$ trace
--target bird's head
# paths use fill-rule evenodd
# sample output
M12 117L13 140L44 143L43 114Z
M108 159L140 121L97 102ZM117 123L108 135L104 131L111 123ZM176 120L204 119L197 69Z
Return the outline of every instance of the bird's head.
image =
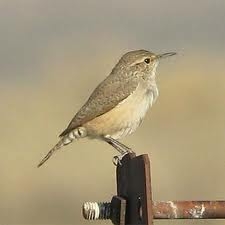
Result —
M131 51L123 55L120 60L118 64L118 66L122 67L123 68L128 72L132 72L133 74L140 75L151 75L155 76L155 72L160 60L167 57L172 56L176 54L175 52L172 52L160 54L155 54L149 51L145 50L134 50L136 51Z

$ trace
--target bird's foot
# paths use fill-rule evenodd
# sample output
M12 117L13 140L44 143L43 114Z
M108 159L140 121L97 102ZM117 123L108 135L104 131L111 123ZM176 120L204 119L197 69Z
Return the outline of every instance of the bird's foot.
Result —
M115 166L119 165L120 167L122 165L121 161L122 159L122 155L116 155L118 156L114 156L112 160L112 161Z
M114 156L112 160L114 165L117 166L119 165L120 167L122 165L122 161L121 163L123 157L127 154L132 152L128 151L127 151L122 154Z

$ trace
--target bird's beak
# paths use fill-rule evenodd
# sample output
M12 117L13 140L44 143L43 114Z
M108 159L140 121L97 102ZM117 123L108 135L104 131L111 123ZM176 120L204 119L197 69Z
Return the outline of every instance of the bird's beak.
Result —
M165 53L157 55L156 57L159 59L165 58L171 56L178 54L175 52L168 52L170 53Z

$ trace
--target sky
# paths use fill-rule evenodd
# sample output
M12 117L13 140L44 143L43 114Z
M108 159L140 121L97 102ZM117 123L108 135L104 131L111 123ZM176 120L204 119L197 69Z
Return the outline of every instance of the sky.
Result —
M118 1L88 0L80 1L20 0L16 1L0 0L0 100L3 105L0 109L1 141L0 175L2 179L0 185L0 224L88 224L82 218L80 207L84 201L109 201L115 193L115 168L111 161L116 152L109 146L99 141L81 140L55 155L43 168L37 169L36 166L40 160L57 141L60 134L94 89L110 72L115 64L125 52L137 49L144 49L159 53L174 51L178 53L176 57L169 58L159 65L157 79L160 95L156 103L150 110L140 128L132 135L121 141L133 148L138 154L150 153L152 165L153 195L154 200L193 200L224 199L225 192L223 187L225 183L219 175L225 168L225 116L224 96L225 92L225 70L224 66L225 50L225 0L202 0L194 1L164 0ZM220 225L224 221L207 221L203 223Z
M59 53L59 58L69 51L82 53L97 57L100 51L105 54L109 51L111 46L121 49L121 54L128 49L143 48L152 49L156 51L164 51L170 49L174 49L180 52L190 51L194 51L205 54L206 51L221 55L225 49L221 44L225 38L224 23L224 14L225 2L222 0L210 1L212 0L200 1L181 1L177 0L169 1L115 1L111 3L99 0L85 1L33 1L28 0L14 1L10 1L2 0L0 4L0 16L1 36L0 40L1 48L0 56L1 78L4 80L17 81L22 79L27 80L34 78L40 77L41 69L46 60L49 60L48 55L55 54ZM103 40L106 45L100 47Z

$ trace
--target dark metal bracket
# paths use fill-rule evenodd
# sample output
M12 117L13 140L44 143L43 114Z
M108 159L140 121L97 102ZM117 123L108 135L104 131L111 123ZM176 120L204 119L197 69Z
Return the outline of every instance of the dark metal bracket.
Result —
M83 205L83 215L85 219L93 220L94 219L110 219L116 225L153 225L153 219L225 219L225 201L160 201L162 202L152 201L151 176L150 165L150 161L147 154L136 156L133 152L124 156L121 162L123 164L116 167L117 191L117 196L113 196L111 203L104 203L88 202Z

